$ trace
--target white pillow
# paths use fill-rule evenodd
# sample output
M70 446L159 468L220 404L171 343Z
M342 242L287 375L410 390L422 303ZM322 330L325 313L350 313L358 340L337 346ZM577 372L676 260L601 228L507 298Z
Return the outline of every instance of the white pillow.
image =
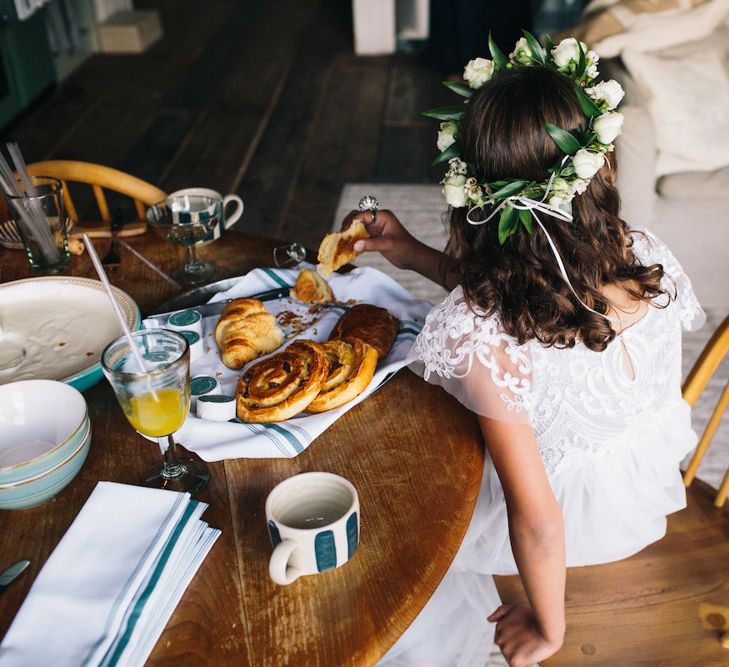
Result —
M650 54L627 51L623 52L623 61L644 94L654 127L657 147L656 176L673 173L696 171L711 171L729 164L729 77L725 68L723 50L700 48L688 54L684 50L677 53Z
M708 36L718 26L729 13L729 0L709 0L699 6L689 10L652 14L648 13L636 15L634 21L626 31L608 37L589 46L604 58L619 56L625 49L637 52L651 52Z

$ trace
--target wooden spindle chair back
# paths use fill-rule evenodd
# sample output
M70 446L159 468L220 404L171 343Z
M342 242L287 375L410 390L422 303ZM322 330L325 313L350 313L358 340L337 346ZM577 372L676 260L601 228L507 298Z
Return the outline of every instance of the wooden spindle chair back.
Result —
M692 369L683 386L683 397L693 408L729 350L729 316L727 316L707 344ZM721 421L723 415L729 405L729 377L725 385L684 475L684 482L687 487L693 482L700 464ZM727 461L727 470L715 498L715 507L721 507L724 503L729 492L729 461Z
M72 182L91 185L102 223L110 224L112 217L104 190L115 191L132 199L139 221L145 221L147 207L165 199L167 195L164 191L132 175L103 165L79 161L63 160L40 161L28 165L29 174L36 176L48 176L60 180L63 186L64 200L67 215L76 225L79 221L78 214L68 184Z

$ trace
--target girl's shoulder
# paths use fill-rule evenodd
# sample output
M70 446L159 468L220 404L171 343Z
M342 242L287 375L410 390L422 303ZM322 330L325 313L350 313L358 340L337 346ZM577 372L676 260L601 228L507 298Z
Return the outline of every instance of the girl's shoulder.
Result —
M445 341L453 342L457 341L464 342L470 339L477 339L483 344L512 347L518 345L515 339L506 333L502 327L498 313L487 314L485 310L474 304L469 303L464 293L463 287L459 285L428 313L423 331L426 335Z
M443 387L469 409L477 414L508 422L527 423L528 417L526 407L531 385L532 368L528 345L521 345L504 331L496 315L488 315L482 310L468 303L462 290L459 286L430 311L414 346L412 370L421 375L428 381Z
M662 284L663 288L668 292L673 302L669 304L669 308L677 313L683 327L686 331L693 331L701 327L705 320L705 315L696 296L690 279L669 247L647 228L641 229L632 229L630 233L633 241L632 249L635 256L642 265L647 266L658 264L662 266L664 273Z

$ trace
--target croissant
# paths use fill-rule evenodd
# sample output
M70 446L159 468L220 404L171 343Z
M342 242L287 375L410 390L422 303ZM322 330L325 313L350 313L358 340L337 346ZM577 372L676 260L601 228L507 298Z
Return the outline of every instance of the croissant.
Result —
M220 319L215 329L215 339L221 351L222 361L228 368L238 369L262 354L276 350L281 346L284 336L273 315L266 310L261 301L250 298L239 298L232 301L223 309Z
M317 396L327 378L329 365L326 353L320 344L307 340L296 340L284 350L251 366L239 380L236 390L236 410L238 418L244 422L259 423L277 422L289 419L305 409Z
M327 234L321 242L318 252L318 261L317 272L324 277L328 277L331 273L347 263L355 259L359 254L353 247L356 240L370 238L363 221L356 218L351 223L349 227L344 231Z
M356 397L366 389L374 375L378 359L377 351L371 346L358 340L352 344L342 341L328 341L322 344L329 361L329 371L326 379L319 394L306 409L308 412L317 413L340 407Z
M297 278L294 288L290 292L290 296L295 299L304 303L319 303L319 304L331 302L334 298L331 288L325 279L320 276L319 274L308 269L302 269Z

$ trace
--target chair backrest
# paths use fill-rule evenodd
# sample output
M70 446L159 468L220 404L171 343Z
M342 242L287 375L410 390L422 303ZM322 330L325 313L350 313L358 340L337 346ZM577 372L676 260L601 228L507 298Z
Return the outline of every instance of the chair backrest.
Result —
M28 166L29 174L36 176L48 176L60 180L63 185L64 201L67 215L74 223L78 223L78 214L68 186L68 181L91 185L102 221L110 223L112 218L104 189L114 191L129 197L133 200L136 212L140 220L145 220L146 207L165 199L167 195L164 191L138 178L124 172L102 165L80 161L60 160L53 160L33 163Z
M708 342L689 374L683 386L683 398L693 407L729 350L729 316L727 316ZM706 452L729 403L729 378L703 433L695 452L684 475L684 484L688 487L694 479L699 466ZM729 492L729 467L715 498L715 506L722 507Z

